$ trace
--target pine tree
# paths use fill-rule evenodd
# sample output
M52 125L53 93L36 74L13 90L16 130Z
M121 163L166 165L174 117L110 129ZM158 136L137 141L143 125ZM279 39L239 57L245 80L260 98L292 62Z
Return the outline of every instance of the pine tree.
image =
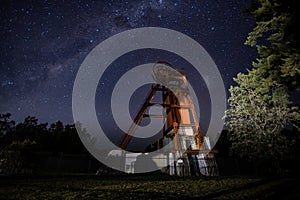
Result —
M297 5L297 1L289 0L282 1L280 0L258 0L253 1L252 5L248 11L251 14L257 19L256 25L253 30L249 34L245 44L253 47L257 47L258 52L260 56L253 64L254 68L258 70L259 75L263 77L268 77L280 83L282 83L290 87L295 87L299 90L300 72L300 52L299 33L298 29L299 25L299 6Z
M245 74L239 73L234 80L237 84L234 88L232 85L229 91L231 95L228 101L230 107L226 112L226 124L231 132L232 151L241 157L249 159L251 161L266 159L278 164L279 160L283 160L288 157L294 141L290 141L281 131L286 127L290 125L297 126L297 123L300 119L299 109L289 100L288 90L299 90L300 71L299 36L297 34L297 25L299 21L299 17L295 1L265 0L254 0L248 12L256 18L257 22L252 32L250 32L245 44L253 47L257 47L259 57L253 64L253 68Z

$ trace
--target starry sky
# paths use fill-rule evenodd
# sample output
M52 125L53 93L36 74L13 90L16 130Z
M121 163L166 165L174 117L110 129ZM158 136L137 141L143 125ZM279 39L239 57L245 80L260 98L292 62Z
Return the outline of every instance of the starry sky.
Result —
M253 18L244 13L244 9L248 6L249 0L180 0L122 0L118 1L110 0L97 1L95 0L53 1L6 0L1 2L0 11L0 59L1 63L0 72L0 113L11 112L13 120L22 121L28 115L35 116L42 122L52 123L60 120L65 123L73 123L72 112L72 90L77 71L85 58L94 47L111 36L126 30L141 27L161 27L176 30L191 37L204 47L218 67L224 81L226 90L233 84L232 78L239 72L245 72L247 68L251 68L251 63L257 55L256 50L243 44L248 34L252 29L255 23ZM106 103L100 105L96 103L97 114L100 123L111 122L111 112L109 105L112 89L117 80L132 67L142 64L162 60L172 63L174 68L183 69L187 72L187 76L199 98L200 109L202 113L201 107L209 107L209 97L203 80L211 77L202 77L193 72L193 67L183 59L169 52L158 50L148 49L131 52L122 56L112 63L100 79L97 90L96 99L103 98ZM136 111L136 107L143 102L145 92L149 90L149 85L145 85L133 94L130 109L133 116ZM201 116L204 125L202 126L205 132L209 112L203 112ZM110 123L106 128L113 128L115 123Z

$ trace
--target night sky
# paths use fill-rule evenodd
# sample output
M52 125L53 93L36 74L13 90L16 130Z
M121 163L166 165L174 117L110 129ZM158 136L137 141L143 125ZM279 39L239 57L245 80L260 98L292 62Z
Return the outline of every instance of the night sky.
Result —
M72 112L72 90L77 71L85 58L94 47L111 36L126 30L141 27L162 27L178 31L189 36L201 44L211 56L218 67L222 76L226 89L233 84L232 78L240 71L245 72L247 68L251 68L251 63L257 55L256 50L243 44L248 34L252 29L255 22L253 18L244 13L244 9L248 7L249 1L227 0L209 0L181 1L177 0L107 1L1 1L0 14L0 58L1 62L0 73L0 113L11 112L13 120L22 121L28 115L35 116L42 122L47 122L51 123L60 120L65 123L73 123ZM109 104L112 89L119 77L132 67L145 63L161 60L167 61L173 64L175 68L186 70L188 79L192 84L196 93L200 96L200 110L209 106L209 99L203 79L207 79L211 77L202 77L194 73L193 68L184 60L172 53L149 49L131 52L119 58L109 67L99 82L97 91L96 100L100 98L106 99L107 105L95 104L99 121L105 122L111 120ZM136 106L144 100L143 92L150 90L147 85L132 95L131 113L136 112ZM200 114L204 124L202 127L205 131L205 120L210 113Z

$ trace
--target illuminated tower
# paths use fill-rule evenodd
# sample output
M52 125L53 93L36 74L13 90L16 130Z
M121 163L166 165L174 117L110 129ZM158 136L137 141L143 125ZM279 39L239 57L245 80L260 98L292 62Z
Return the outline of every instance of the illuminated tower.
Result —
M138 126L145 117L161 117L163 126L161 133L163 134L156 144L156 148L159 149L165 145L164 142L168 138L173 140L173 144L166 154L168 153L169 165L174 172L169 173L176 173L176 162L179 158L184 160L186 168L185 173L189 175L192 174L200 174L199 165L199 153L206 150L205 145L202 145L202 136L200 130L198 118L196 114L194 104L191 97L188 83L184 72L179 72L172 68L171 64L164 62L157 62L153 67L153 79L158 83L152 85L151 89L145 101L135 117L133 122L128 131L119 144L119 148L126 149L132 138ZM147 112L151 106L163 106L163 111L162 115L153 115L147 113ZM155 95L159 92L161 92L161 102L153 102Z

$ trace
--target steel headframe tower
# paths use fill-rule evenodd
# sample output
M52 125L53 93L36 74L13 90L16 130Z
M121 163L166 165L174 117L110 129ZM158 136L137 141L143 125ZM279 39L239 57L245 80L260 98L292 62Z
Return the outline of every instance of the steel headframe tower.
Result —
M173 139L174 145L167 153L171 153L175 164L176 159L186 157L186 162L189 167L189 174L196 173L199 171L199 167L197 163L197 156L201 149L201 152L205 151L204 144L202 147L202 137L198 119L192 99L190 94L189 85L186 78L186 74L183 71L174 73L175 70L170 70L171 64L159 61L153 67L153 78L159 83L168 83L168 88L161 84L153 84L149 93L145 101L139 110L133 122L125 136L122 139L118 146L123 149L126 149L130 142L136 130L144 117L161 117L163 122L162 137L157 141L156 148L158 149L162 147L166 138ZM153 115L146 113L151 106L160 106L164 107L162 115ZM153 102L155 95L159 92L161 92L162 102Z

